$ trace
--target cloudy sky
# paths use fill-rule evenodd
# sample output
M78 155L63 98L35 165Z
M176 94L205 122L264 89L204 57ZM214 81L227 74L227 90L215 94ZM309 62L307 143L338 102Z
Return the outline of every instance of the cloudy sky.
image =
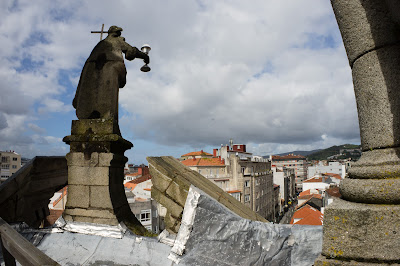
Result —
M192 151L203 149L209 152L232 139L237 143L247 144L250 151L262 155L298 150L309 150L347 143L360 143L358 122L350 69L337 25L329 1L313 0L292 1L254 0L250 1L234 0L105 1L1 0L0 5L0 113L0 150L13 150L28 158L38 155L65 155L70 148L61 141L63 137L70 134L71 120L76 119L75 111L71 104L83 65L100 36L89 32L113 25L118 25L124 29L122 33L128 43L139 48L146 43L150 44L151 72L140 72L143 60L126 61L128 83L120 92L120 124L123 137L134 143L135 147L126 153L132 163L145 163L145 156L171 155L176 156Z

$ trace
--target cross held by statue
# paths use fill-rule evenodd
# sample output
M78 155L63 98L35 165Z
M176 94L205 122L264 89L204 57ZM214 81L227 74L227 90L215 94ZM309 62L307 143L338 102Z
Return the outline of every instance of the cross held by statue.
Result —
M108 33L108 31L104 31L104 24L102 24L102 26L101 31L91 31L91 33L100 33L100 42L103 38L103 33Z

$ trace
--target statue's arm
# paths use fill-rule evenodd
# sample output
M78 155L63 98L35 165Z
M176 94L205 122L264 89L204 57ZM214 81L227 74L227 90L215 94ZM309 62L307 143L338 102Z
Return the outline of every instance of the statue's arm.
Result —
M142 58L147 65L149 62L149 56L138 49L137 48L130 45L123 40L122 41L122 49L121 49L125 54L125 58L128 60L132 60L136 58Z

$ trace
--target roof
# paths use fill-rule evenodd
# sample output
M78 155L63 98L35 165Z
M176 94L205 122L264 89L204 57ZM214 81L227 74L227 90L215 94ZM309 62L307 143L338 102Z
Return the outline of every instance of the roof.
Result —
M212 157L214 158L202 158L188 159L180 162L183 164L187 166L225 166L225 162L224 159L221 159L217 157Z
M299 155L288 154L290 155L281 156L277 155L273 155L272 158L272 160L278 161L281 160L298 159L305 160L303 159L307 159L303 156Z
M329 188L324 191L330 196L335 197L341 198L339 197L341 197L341 193L340 192L339 187L331 187L333 188Z
M326 173L322 175L333 177L337 179L341 179L340 180L342 179L341 175L333 173Z
M132 191L136 186L136 185L146 181L150 179L151 179L151 175L150 174L146 174L148 175L145 175L131 181L125 183L124 185L126 188L130 188Z
M126 176L137 176L142 174L138 172L137 173L127 174L124 175Z
M307 198L307 196L320 195L319 190L317 189L313 189L313 192L311 192L311 189L307 189L309 190L301 191L303 192L299 193L298 197L299 199L302 198ZM310 196L309 198L311 198ZM315 193L316 192L318 193ZM321 196L322 198L322 195Z
M322 195L320 194L310 194L306 195L302 195L300 196L299 194L298 199L311 199L313 197L317 198L322 199Z
M197 156L201 155L206 156L212 156L212 154L205 152L202 150L201 151L197 151L188 153L181 156L181 157L188 156Z
M333 182L331 176L327 176L319 177L321 176L317 176L313 177L309 179L303 181L303 183L326 183L328 184ZM323 180L324 178L324 182Z
M232 190L228 191L225 192L229 193L239 193L242 191L238 190Z
M309 205L304 205L303 207L299 209L294 213L291 221L290 224L315 225L322 225L323 223L323 215L321 212L314 208ZM294 223L294 219L301 219L301 220Z

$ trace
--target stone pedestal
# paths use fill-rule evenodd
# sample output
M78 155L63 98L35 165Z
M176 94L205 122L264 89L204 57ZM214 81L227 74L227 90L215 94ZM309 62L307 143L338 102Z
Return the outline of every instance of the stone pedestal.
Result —
M127 159L124 155L125 151L134 145L117 134L113 134L114 125L112 120L96 119L83 119L72 122L71 136L66 136L63 141L70 145L70 153L67 154L68 174L68 192L66 208L62 216L66 222L85 222L110 225L117 225L122 221L133 231L137 234L143 235L146 230L135 217L131 211L126 198L123 184L124 174L124 167Z
M351 68L357 105L363 153L359 161L353 164L349 172L349 178L343 180L340 185L340 189L343 199L333 203L325 209L324 219L322 255L316 260L315 265L398 265L400 261L400 127L400 29L397 17L399 13L391 11L400 9L400 2L389 0L385 1L375 0L331 0L337 21L341 32Z

